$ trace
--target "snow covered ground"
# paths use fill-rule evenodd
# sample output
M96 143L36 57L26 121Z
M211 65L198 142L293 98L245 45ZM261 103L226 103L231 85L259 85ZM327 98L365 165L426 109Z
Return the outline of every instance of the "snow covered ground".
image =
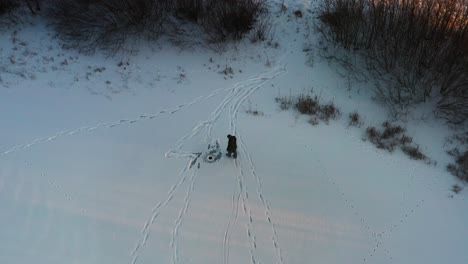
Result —
M347 114L357 109L365 119L365 125L378 125L387 119L386 110L372 100L365 83L350 82L337 73L337 66L321 58L315 48L306 55L302 48L318 42L319 37L310 30L310 19L293 17L292 11L300 8L310 17L309 4L298 1L287 1L289 8L286 14L273 16L275 39L280 44L278 48L244 42L222 54L200 48L182 51L166 43L143 45L134 53L110 58L97 55L88 56L62 49L53 32L38 19L34 24L18 25L0 34L0 263L70 264L161 263L266 263L295 264L306 263L425 263L468 263L468 207L466 190L451 198L451 186L457 181L444 169L450 158L445 154L444 143L450 132L436 120L416 118L407 124L408 132L437 166L410 160L402 152L387 153L362 140L366 126L359 128L348 127ZM304 117L289 111L281 111L273 98L281 95L307 93L312 90L326 101L333 100L343 113L342 119L312 127ZM239 157L235 160L224 157L212 164L203 160L203 156L217 139L223 152L230 132L238 137ZM262 115L247 114L248 110L260 111ZM232 73L222 73L228 67L232 67Z

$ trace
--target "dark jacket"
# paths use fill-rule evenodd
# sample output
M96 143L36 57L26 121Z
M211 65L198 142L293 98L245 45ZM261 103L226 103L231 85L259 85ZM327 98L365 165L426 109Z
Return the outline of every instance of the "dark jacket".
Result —
M232 152L236 152L237 149L236 138L237 137L229 135L228 138L228 142L227 151L230 152L228 151Z

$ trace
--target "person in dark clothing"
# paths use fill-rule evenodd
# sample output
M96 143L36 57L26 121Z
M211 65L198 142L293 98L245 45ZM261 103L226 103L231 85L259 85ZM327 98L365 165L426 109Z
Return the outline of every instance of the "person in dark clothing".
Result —
M229 134L227 136L228 140L227 153L226 155L230 158L232 153L233 155L234 156L232 157L237 158L237 150L236 137Z

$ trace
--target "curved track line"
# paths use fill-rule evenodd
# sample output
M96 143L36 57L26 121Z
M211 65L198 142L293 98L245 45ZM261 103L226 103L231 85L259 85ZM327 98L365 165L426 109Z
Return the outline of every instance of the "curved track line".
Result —
M247 223L246 227L247 231L247 235L250 240L251 244L250 250L251 258L251 262L252 264L256 264L258 259L256 255L256 238L254 233L253 232L253 218L251 214L251 210L248 201L248 196L247 187L246 185L244 189L243 187L243 194L242 201L243 209L244 213L247 218ZM239 183L243 186L244 186L243 181L244 183L244 173L242 167L237 159L236 158L233 162L238 172L237 175Z
M239 202L242 191L242 189L241 191L242 186L239 182L237 186L236 184L236 188L235 192L232 197L232 208L230 217L224 234L223 241L223 264L228 264L229 260L229 243L231 235L230 230L231 224L233 220L233 215L234 217L234 225L237 221L238 217ZM239 188L239 191L236 199L237 188Z
M152 114L143 114L131 119L122 119L112 122L107 122L91 126L80 127L76 129L59 132L51 136L40 138L27 143L14 146L0 153L0 157L5 156L17 151L26 149L41 143L55 140L62 137L71 136L83 132L88 132L107 127L108 128L113 128L125 124L132 124L145 119L153 119L163 114L173 114L183 109L193 105L200 101L208 99L224 92L230 91L235 94L242 91L241 89L252 82L255 84L257 82L264 83L265 78L269 78L268 73L272 72L270 70L250 78L245 81L236 84L232 87L222 89L218 89L207 95L198 97L187 103L178 105L177 107L161 110ZM218 107L216 111L212 113L211 122L202 125L208 126L209 133L208 136L211 137L211 129L214 123L225 108L226 104L230 102L230 101L237 96L232 95L227 97L222 101L226 103ZM196 133L188 138L191 138L199 133ZM275 76L270 78L277 77Z
M230 119L230 129L233 133L237 135L237 114L241 105L251 94L257 90L262 86L268 81L272 79L285 72L285 70L279 67L275 67L274 69L269 71L272 75L267 78L263 78L263 82L244 90L239 92L237 97L231 99L235 99L233 104L230 107L230 111L229 115ZM252 246L251 249L251 259L252 263L256 263L255 253L256 245L255 236L251 234L251 224L253 220L249 209L248 224L248 235L251 239ZM229 241L225 242L227 238L228 240L230 236L226 236L229 232L230 225L228 222L228 226L225 233L224 244L224 252L228 251L229 249L226 250L226 245L229 246ZM239 196L242 192L242 181L240 177L238 180L240 188ZM224 263L227 264L228 262L228 255L226 259L226 254L223 255L225 256ZM246 192L244 193L243 201L248 196ZM244 210L245 208L245 202L244 204ZM278 243L273 243L276 245Z
M53 141L59 138L64 137L75 135L79 133L86 132L90 132L102 128L113 128L125 124L132 124L145 119L150 120L155 118L163 114L173 114L183 109L193 105L200 101L208 99L217 95L224 92L234 89L232 86L228 88L216 90L209 94L204 96L200 96L185 104L178 105L177 107L161 110L155 113L151 114L142 114L135 118L131 119L121 119L117 121L111 122L107 122L91 126L80 127L72 130L62 131L55 134L51 136L39 138L27 143L14 146L0 153L0 158L18 151L26 149L44 142Z
M190 160L189 164L179 173L179 177L181 177L178 183L172 186L167 195L166 199L162 204L161 202L157 203L155 207L153 207L151 216L145 223L141 232L140 240L136 244L134 249L131 254L132 259L131 264L136 264L139 256L139 253L146 244L150 234L150 228L160 213L160 209L166 206L172 199L176 191L185 181L187 176L185 173L189 168L190 163L191 164L192 160Z
M256 173L255 169L253 165L253 161L248 153L244 143L243 144L242 138L237 132L237 119L240 107L245 100L253 93L259 89L264 83L263 84L251 87L249 89L245 89L230 107L229 117L230 121L230 129L234 135L238 135L239 139L240 146L244 155L248 157L250 169L253 176L257 185L257 193L265 209L266 217L271 226L272 232L272 242L276 252L277 252L277 261L282 264L283 262L282 250L279 244L278 239L276 228L271 216L270 209L268 202L264 197L262 190L262 186L261 181ZM286 72L285 67L277 66L270 70L272 77L264 82L271 80L281 74ZM253 256L252 258L252 262L256 262ZM253 243L256 247L254 237Z
M274 69L263 72L242 82L236 84L232 87L227 89L217 90L218 92L226 91L230 91L229 93L212 113L209 119L200 123L192 129L191 133L186 135L178 141L176 149L166 152L166 157L183 157L190 158L189 164L191 164L193 159L193 153L180 151L186 141L192 138L201 132L203 128L207 128L207 138L210 139L213 126L221 114L232 101L234 101L236 106L235 109L238 111L240 104L252 93L267 82L285 71L282 68L276 67ZM153 209L151 218L144 225L142 232L142 236L136 245L131 255L133 259L131 263L135 264L139 256L139 252L145 245L150 233L149 228L159 214L159 208L166 205L172 198L176 189L186 180L186 175L169 191L167 200L163 203L160 203ZM225 246L229 243L230 234L228 229L225 233ZM114 126L123 123L130 122L135 122L139 119L133 121L129 120L120 120L118 123L110 124ZM213 96L216 94L214 93L207 96L198 98L191 102L192 104L201 98L208 98ZM183 105L178 105L171 113L178 111ZM149 118L146 114L145 116L141 116L138 118ZM228 256L229 252L227 252L225 261L228 261ZM180 174L181 176L187 169L186 167ZM164 110L160 112L161 114L168 112ZM149 116L150 119L155 117L156 115L152 116Z
M229 114L231 131L237 132L237 115L242 104L250 95L261 87L266 83L283 73L287 72L285 66L277 66L269 70L265 71L242 82L237 83L231 88L229 93L221 102L206 121L199 122L192 130L192 132L182 137L176 144L176 148L166 152L165 157L188 158L193 159L193 153L182 151L185 142L191 139L200 133L203 129L207 129L205 139L208 143L212 141L212 130L214 125L219 118L222 112L230 105L230 112ZM235 192L232 197L232 209L228 224L224 234L223 245L223 263L227 264L229 260L229 242L231 234L230 231L234 213L234 222L237 221L239 202L242 193L244 193L243 202L244 211L248 217L248 235L251 239L252 246L251 251L251 259L252 263L256 262L255 256L254 252L256 248L255 236L252 236L251 225L253 221L250 209L248 211L246 205L248 197L247 191L243 192L241 176L238 175L239 192L236 199ZM259 195L268 213L267 218L272 225L273 235L273 243L278 252L279 263L283 263L282 255L277 240L276 229L269 214L270 207L263 197L263 193ZM278 62L282 61L287 55L286 50L282 55ZM257 183L257 189L259 188Z
M181 150L186 142L196 136L205 128L207 132L205 140L209 143L212 138L211 132L214 125L219 118L222 112L230 105L236 105L236 109L240 108L237 105L243 102L246 98L249 95L265 84L267 82L286 71L279 67L275 67L274 69L263 72L242 82L235 84L230 92L222 101L206 121L202 121L193 128L192 132L182 137L177 143L176 148L166 152L166 157L183 157Z
M243 153L247 158L249 165L251 174L254 179L256 183L256 191L259 198L264 208L265 212L265 216L271 227L272 235L272 242L277 255L277 262L283 264L284 262L282 253L282 249L279 243L276 227L271 214L271 209L268 201L263 193L263 186L261 178L257 175L255 167L252 158L249 153L245 145L241 136L239 136L239 145Z
M184 217L188 211L190 205L191 199L191 195L193 191L196 178L195 171L194 169L190 177L190 184L187 190L186 194L184 198L184 205L179 212L178 218L176 219L174 228L172 233L171 246L173 250L172 263L175 264L179 262L178 248L178 244L177 239L180 227L181 227L183 220Z

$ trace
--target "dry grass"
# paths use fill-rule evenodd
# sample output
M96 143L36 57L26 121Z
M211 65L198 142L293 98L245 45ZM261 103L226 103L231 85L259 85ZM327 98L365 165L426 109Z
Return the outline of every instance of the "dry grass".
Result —
M275 98L275 102L279 104L281 110L288 110L293 106L294 102L293 100L295 100L290 96L279 96Z
M341 115L340 111L333 102L330 102L325 104L321 104L319 97L315 95L315 96L302 94L296 97L288 96L290 97L278 97L274 99L280 106L281 110L287 110L293 108L300 113L306 115L310 116L309 123L313 125L316 125L320 123L320 121L324 122L328 124L330 120L334 120L338 119Z
M349 122L348 126L349 126L361 127L363 123L361 117L357 111L355 111L349 114Z
M427 158L427 156L422 153L419 148L419 146L416 147L403 145L404 146L401 146L402 151L406 154L412 159L417 160L426 160Z
M312 115L317 115L320 110L319 100L317 96L312 97L309 95L300 95L296 100L295 104L294 105L295 109L301 113L301 114Z
M462 152L461 152L456 148L451 151L449 151L449 154L454 157L456 163L447 165L447 170L455 176L461 180L465 182L468 182L468 151Z
M462 187L456 184L452 186L452 191L456 194L460 193L463 189Z
M398 148L412 159L425 161L430 163L430 159L424 154L420 151L419 145L415 144L412 144L413 140L412 138L404 134L406 130L402 127L391 123L387 121L382 124L382 130L380 131L376 128L372 126L366 129L366 136L369 141L374 144L377 148L386 150L392 152Z

